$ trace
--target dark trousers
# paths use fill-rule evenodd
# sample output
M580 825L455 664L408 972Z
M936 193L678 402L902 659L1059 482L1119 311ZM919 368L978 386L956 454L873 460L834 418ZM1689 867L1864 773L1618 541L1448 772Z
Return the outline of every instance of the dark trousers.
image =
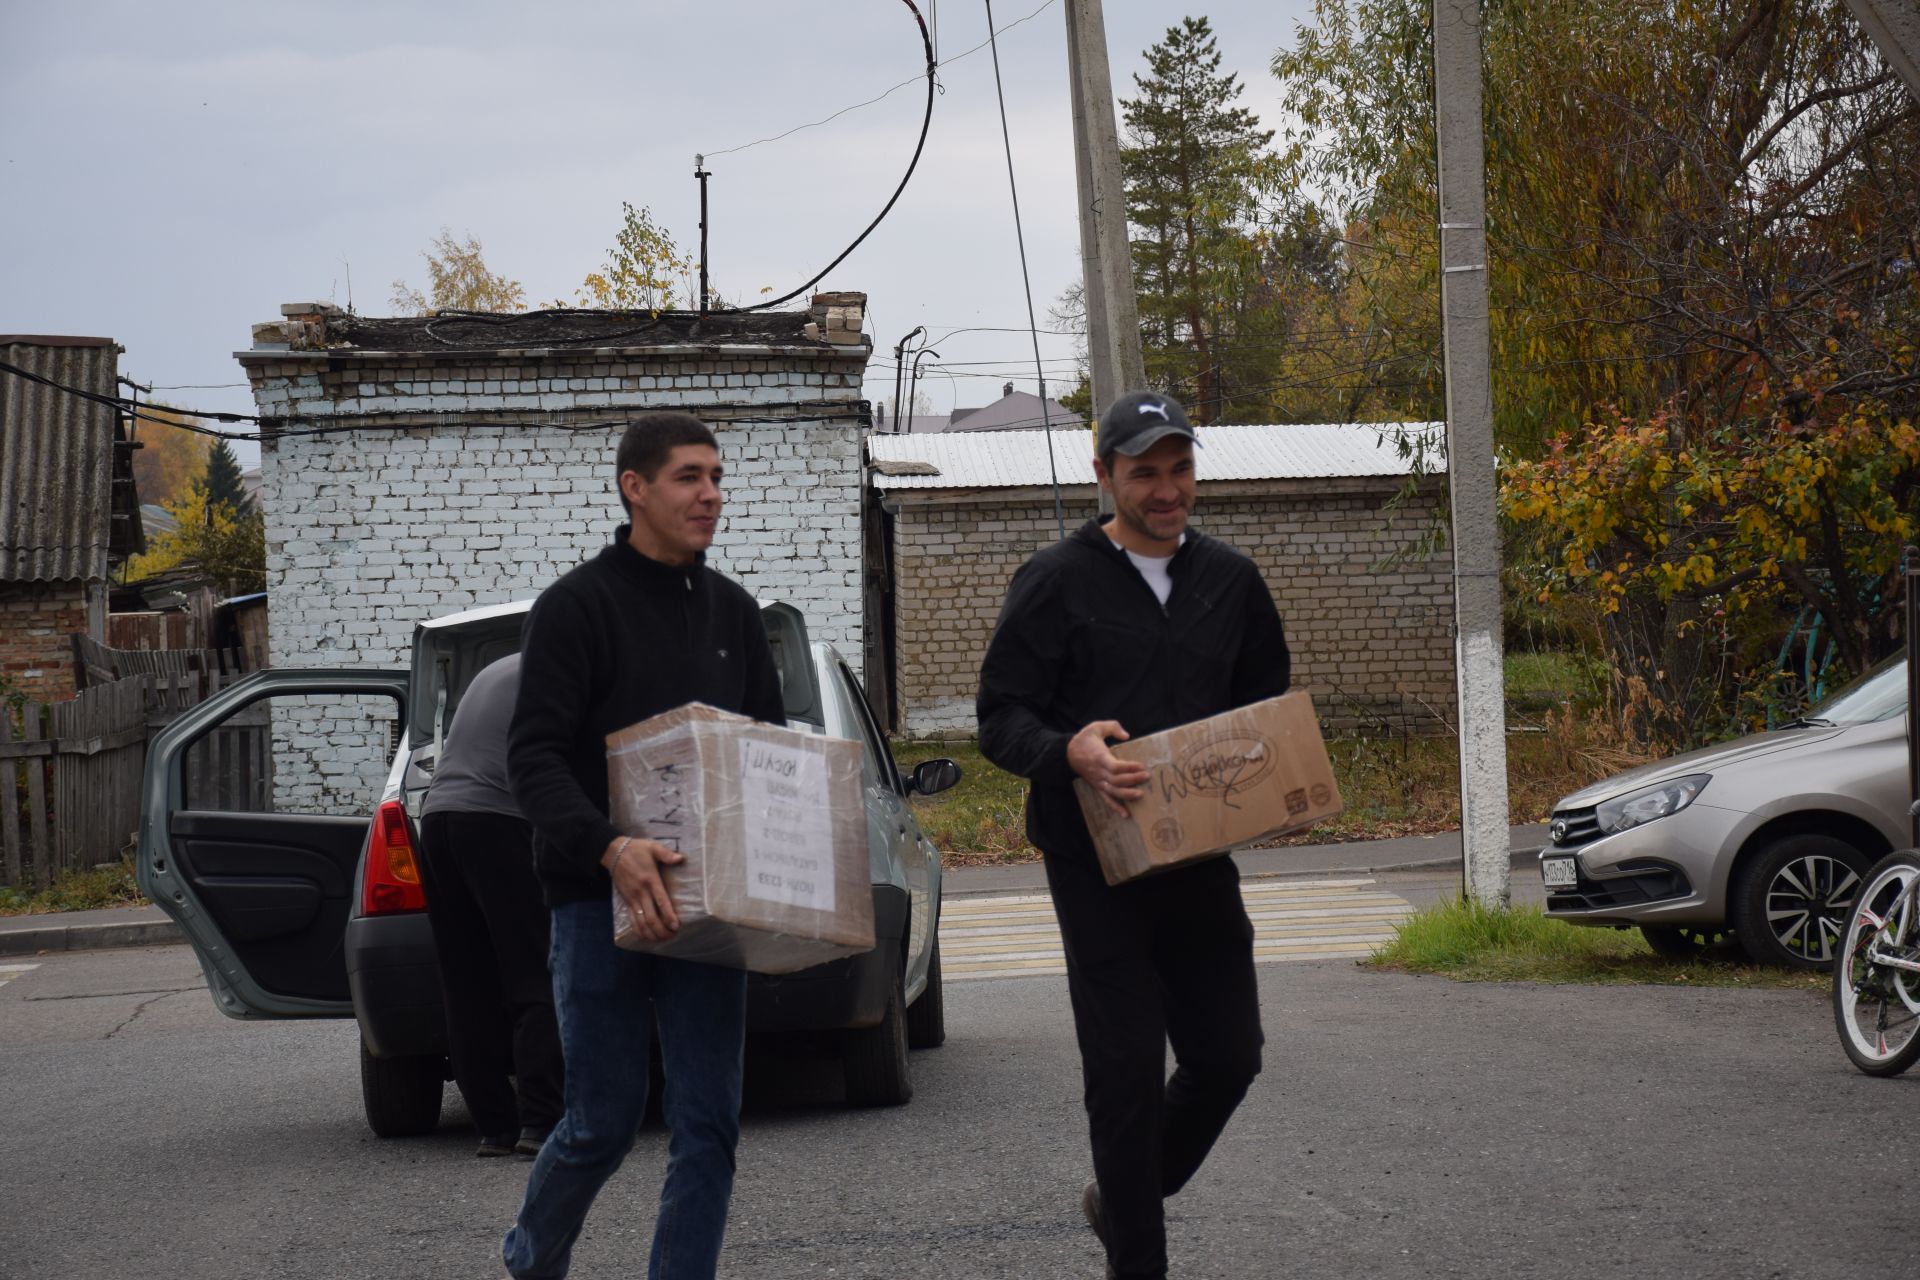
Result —
M561 1115L564 1073L548 959L550 920L532 864L530 828L523 820L496 814L450 812L429 814L422 821L422 878L440 967L453 1076L482 1135L493 1137L516 1135L520 1128L549 1129Z
M1047 856L1044 865L1065 945L1071 999L1081 1057L1094 1169L1101 1192L1109 1244L1109 1274L1118 1277L1164 1277L1168 1269L1162 1201L1182 1188L1199 1167L1260 1069L1261 1032L1252 946L1253 931L1240 895L1238 870L1226 857L1112 887L1092 860ZM1166 1049L1171 1044L1176 1065L1170 1079L1166 1074Z

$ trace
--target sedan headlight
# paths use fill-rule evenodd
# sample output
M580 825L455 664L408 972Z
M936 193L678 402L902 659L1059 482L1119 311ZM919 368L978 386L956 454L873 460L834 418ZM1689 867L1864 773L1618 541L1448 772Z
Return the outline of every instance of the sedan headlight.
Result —
M1699 774L1682 777L1639 789L1602 803L1596 808L1596 818L1602 834L1616 834L1677 812L1688 806L1704 788L1712 775Z

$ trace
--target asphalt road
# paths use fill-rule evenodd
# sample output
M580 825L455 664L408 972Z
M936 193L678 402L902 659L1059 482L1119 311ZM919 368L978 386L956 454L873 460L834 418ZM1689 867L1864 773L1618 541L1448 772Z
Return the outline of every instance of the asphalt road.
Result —
M1908 1273L1919 1242L1920 1175L1908 1154L1920 1130L1920 1078L1878 1082L1853 1073L1837 1046L1824 1002L1803 993L1479 986L1369 973L1344 960L1264 965L1268 1067L1210 1164L1170 1209L1176 1277L1839 1277ZM495 1244L519 1201L527 1166L479 1159L456 1101L432 1139L375 1140L361 1124L351 1025L230 1023L215 1012L185 947L10 958L36 968L0 971L0 1074L8 1101L0 1138L0 1277L496 1277ZM914 1056L918 1097L904 1109L852 1113L839 1107L833 1070L812 1064L758 1070L748 1105L724 1276L737 1277L1098 1277L1100 1261L1075 1203L1087 1168L1064 980L1037 977L949 984L949 1044ZM597 1208L576 1255L578 1276L634 1275L642 1271L666 1135L649 1129Z

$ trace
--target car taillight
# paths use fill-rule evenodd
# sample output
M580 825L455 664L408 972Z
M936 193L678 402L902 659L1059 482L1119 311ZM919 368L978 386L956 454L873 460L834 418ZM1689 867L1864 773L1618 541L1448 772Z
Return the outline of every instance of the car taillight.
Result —
M426 897L421 881L419 862L411 841L406 813L397 799L380 804L372 822L368 840L363 897L363 914L369 916L423 911L426 907Z

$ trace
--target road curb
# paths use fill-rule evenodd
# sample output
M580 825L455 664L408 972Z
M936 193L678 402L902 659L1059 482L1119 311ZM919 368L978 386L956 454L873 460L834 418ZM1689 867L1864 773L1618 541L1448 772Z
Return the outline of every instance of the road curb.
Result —
M0 956L177 945L187 941L179 925L170 919L65 925L58 924L8 929L5 918L0 916ZM1459 868L1461 860L1456 856L1357 866L1242 870L1244 879L1325 879ZM949 877L943 888L943 897L966 899L1042 894L1048 892L1038 862L1015 865L1032 867L1036 877L1031 884L958 889ZM1534 865L1536 848L1515 849L1511 864L1515 871Z
M180 927L173 921L149 921L109 924L63 925L44 926L0 932L0 955L16 955L55 952L159 946L183 943L185 939Z
M1258 880L1282 878L1299 879L1323 879L1423 871L1458 869L1462 862L1457 855L1453 856L1362 866L1251 870L1242 868L1242 880ZM956 888L949 881L942 886L942 898L976 898L1027 895L1048 892L1043 878L1028 886L998 886L979 888ZM1520 871L1535 865L1538 848L1529 847L1511 851L1510 870ZM1011 865L1039 867L1039 862Z

